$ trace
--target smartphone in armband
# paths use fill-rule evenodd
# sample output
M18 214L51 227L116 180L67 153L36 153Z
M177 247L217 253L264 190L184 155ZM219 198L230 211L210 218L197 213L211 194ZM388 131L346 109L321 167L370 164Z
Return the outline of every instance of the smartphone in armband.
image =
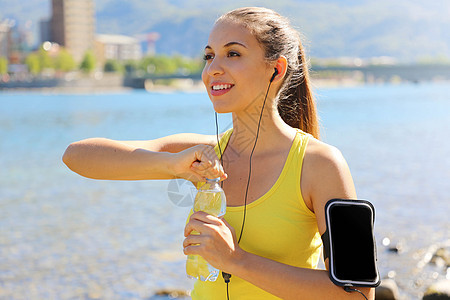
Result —
M380 279L377 267L377 260L376 245L373 230L374 226L375 212L373 205L369 201L361 200L333 199L326 203L325 208L326 232L322 235L322 239L324 247L324 260L329 257L329 275L334 284L345 287L351 286L368 287L377 287L380 283Z

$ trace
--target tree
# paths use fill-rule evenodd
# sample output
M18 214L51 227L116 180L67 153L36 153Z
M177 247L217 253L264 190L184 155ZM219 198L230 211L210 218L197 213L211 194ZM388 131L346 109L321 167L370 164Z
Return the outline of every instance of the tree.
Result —
M134 60L130 60L126 62L125 61L124 68L126 73L132 73L139 69L139 62Z
M107 72L122 72L123 70L123 66L116 60L107 60L104 65L104 71Z
M204 62L198 59L194 59L188 58L178 55L173 56L161 55L153 56L146 57L141 60L139 64L139 69L147 73L152 74L159 75L163 75L184 74L184 75L201 73L204 65ZM126 68L128 72L128 68L126 67Z
M55 60L55 65L56 69L60 71L67 72L74 70L76 68L76 64L74 60L72 55L65 49L61 48Z
M40 49L28 55L25 60L25 64L27 65L29 72L33 74L34 75L36 75L40 73L45 69L54 69L54 63L52 57L50 57L49 53L41 47Z
M39 56L37 53L32 53L28 55L25 60L25 64L27 65L28 69L31 74L35 75L39 74L42 70L40 61Z
M54 62L48 51L44 50L45 49L41 46L37 53L40 66L40 71L42 71L45 69L54 69Z
M0 75L6 74L8 71L8 60L4 57L0 57Z
M204 62L200 59L196 59L188 58L178 55L176 55L172 57L177 66L177 69L178 73L191 74L196 74L201 73L204 65Z
M86 73L90 73L95 69L96 63L95 57L92 51L88 50L85 54L83 59L80 65L80 69Z
M155 74L160 75L165 75L172 74L176 73L177 69L177 65L174 59L166 55L159 55L157 56L152 56L144 58L141 63L140 68L146 72Z

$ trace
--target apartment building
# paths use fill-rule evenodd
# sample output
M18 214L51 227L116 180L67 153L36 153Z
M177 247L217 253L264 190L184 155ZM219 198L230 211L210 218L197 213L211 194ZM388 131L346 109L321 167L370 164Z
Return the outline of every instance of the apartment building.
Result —
M93 0L52 0L51 36L53 41L65 47L73 56L76 62L80 62L85 54L87 50L94 50L95 44L95 9Z

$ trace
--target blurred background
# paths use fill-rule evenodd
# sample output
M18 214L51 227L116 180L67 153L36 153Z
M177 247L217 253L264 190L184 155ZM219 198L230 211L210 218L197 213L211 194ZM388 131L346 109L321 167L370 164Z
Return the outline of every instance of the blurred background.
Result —
M449 78L448 67L450 63L449 3L444 0L426 2L418 0L342 1L337 0L323 1L239 1L233 0L222 3L203 1L141 1L97 0L67 1L29 0L26 5L17 5L7 0L1 0L0 23L0 88L71 86L90 86L83 75L95 73L96 86L106 85L111 87L126 86L143 88L146 78L149 87L157 81L167 85L169 76L172 84L193 84L189 79L198 79L202 67L201 54L214 20L224 12L240 6L267 6L290 18L293 24L304 35L304 41L315 75L323 79L344 80L355 82L440 80ZM106 80L101 80L105 73L110 77ZM174 81L174 76L181 80Z
M301 33L309 60L321 122L321 139L341 149L349 164L360 198L372 201L376 209L375 230L382 287L377 290L377 299L422 299L437 286L449 287L450 245L449 201L450 189L450 118L450 2L446 0L422 1L417 0L377 1L330 0L228 1L224 2L164 0L153 1L83 0L28 0L22 3L0 0L0 299L163 299L188 296L192 283L185 275L185 258L182 252L183 226L192 201L192 186L183 181L114 182L85 179L69 171L60 160L64 150L73 141L97 136L120 140L151 139L179 132L215 133L214 112L200 80L203 65L202 52L215 19L231 9L243 6L266 6L286 16ZM220 132L232 126L230 115L220 115Z

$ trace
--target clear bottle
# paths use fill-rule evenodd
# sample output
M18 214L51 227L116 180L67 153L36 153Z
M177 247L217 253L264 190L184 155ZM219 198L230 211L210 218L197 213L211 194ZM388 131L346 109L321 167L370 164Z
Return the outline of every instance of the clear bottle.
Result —
M203 211L214 216L219 217L224 215L226 211L226 199L225 194L219 183L219 178L214 179L207 179L205 184L200 187L194 201L193 211ZM209 264L199 255L188 255L186 263L186 272L189 278L194 278L199 279L202 281L216 281L220 271ZM200 234L194 231L190 234Z

